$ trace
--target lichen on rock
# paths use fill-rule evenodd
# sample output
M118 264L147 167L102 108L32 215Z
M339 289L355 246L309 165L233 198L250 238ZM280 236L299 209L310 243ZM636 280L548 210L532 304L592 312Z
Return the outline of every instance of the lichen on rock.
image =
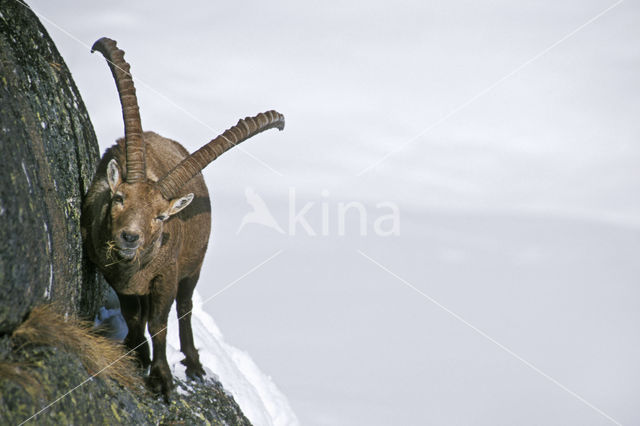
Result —
M131 390L113 381L89 376L78 356L53 347L34 346L24 349L10 358L12 363L21 365L21 378L27 377L38 384L35 390L18 381L2 377L1 365L9 360L0 361L0 424L19 424L29 419L28 424L177 424L251 425L233 399L227 395L219 382L209 378L200 383L176 380L177 390L173 392L170 404L166 404L163 399L150 394L144 386Z
M35 305L55 300L70 314L92 318L100 305L107 286L83 255L79 211L82 197L90 185L99 156L99 149L90 119L68 69L53 42L33 12L25 4L15 0L0 0L0 78L0 153L4 166L0 170L0 301L0 334L11 332Z

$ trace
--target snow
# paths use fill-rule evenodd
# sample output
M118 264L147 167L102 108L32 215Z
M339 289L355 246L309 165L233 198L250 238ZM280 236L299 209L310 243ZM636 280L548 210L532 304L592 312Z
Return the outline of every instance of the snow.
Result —
M288 426L300 424L287 399L280 391L271 378L263 373L247 353L225 342L223 335L211 316L204 311L202 297L195 291L193 298L192 325L194 338L200 357L208 376L217 378L228 392L232 395L248 419L256 426ZM167 358L175 376L186 381L185 368L180 362L184 357L180 350L177 314L174 303L169 319L167 341Z
M263 373L247 353L225 342L223 335L211 316L202 309L203 301L198 293L194 292L193 299L192 324L194 339L199 352L200 358L208 376L220 381L228 393L233 396L247 418L256 426L294 426L300 424L287 399L280 391L270 377ZM181 362L184 357L180 351L179 330L175 302L169 317L167 335L167 358L174 376L185 382L186 389L181 383L175 388L179 395L189 395L190 386L185 371L185 367ZM94 326L106 326L112 338L122 340L126 336L127 327L119 309L107 309L103 306L96 317ZM146 337L150 343L151 339L147 330Z

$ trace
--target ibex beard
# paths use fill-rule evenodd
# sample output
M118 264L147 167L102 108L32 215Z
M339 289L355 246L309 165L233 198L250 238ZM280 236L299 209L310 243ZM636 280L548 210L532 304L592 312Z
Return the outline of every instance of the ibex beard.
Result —
M180 345L188 378L202 379L205 373L195 346L191 326L192 295L199 276L209 239L211 216L209 193L200 172L209 163L230 148L260 132L272 128L284 129L284 116L272 111L245 118L191 155L179 143L150 132L142 132L134 86L124 55L113 40L102 38L94 44L94 50L99 50L107 59L116 82L122 105L126 137L107 150L98 164L94 180L84 200L82 212L82 233L89 258L95 263L118 295L122 312L128 327L125 345L134 351L142 368L149 368L148 384L154 392L163 394L167 402L173 385L172 376L166 357L166 328L171 305L176 301L179 324ZM144 333L147 326L152 339L153 359Z

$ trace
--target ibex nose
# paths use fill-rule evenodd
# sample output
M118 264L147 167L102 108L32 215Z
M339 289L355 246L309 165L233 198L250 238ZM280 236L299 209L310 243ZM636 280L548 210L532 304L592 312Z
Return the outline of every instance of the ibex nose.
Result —
M129 233L126 231L122 231L121 236L123 240L129 243L132 243L138 240L139 239L139 235L134 233Z

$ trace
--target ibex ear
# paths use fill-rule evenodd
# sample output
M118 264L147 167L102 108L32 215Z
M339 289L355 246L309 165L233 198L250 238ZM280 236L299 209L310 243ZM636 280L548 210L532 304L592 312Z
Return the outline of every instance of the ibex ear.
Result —
M172 200L168 212L169 215L173 215L179 212L189 205L192 201L194 197L194 193L190 193L186 195L186 196Z
M121 177L118 164L116 159L112 159L108 164L107 169L107 180L112 194L115 193L115 190L121 181Z

